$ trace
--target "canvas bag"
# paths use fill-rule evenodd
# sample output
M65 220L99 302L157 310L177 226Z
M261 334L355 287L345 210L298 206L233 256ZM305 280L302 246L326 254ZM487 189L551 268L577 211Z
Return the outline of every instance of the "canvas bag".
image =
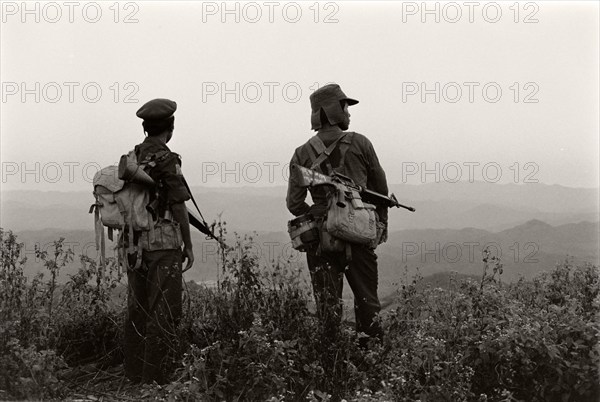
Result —
M349 243L373 246L377 239L377 218L374 205L362 202L359 192L341 183L335 183L335 190L329 193L328 206L328 211L321 230L321 247L323 251L339 251L348 250L340 239ZM345 155L352 141L353 132L348 132L326 148L322 141L317 135L313 136L309 142L318 156L314 152L310 153L312 161L311 169L320 170L321 163L326 161L329 176L334 171L328 159L339 142L340 144L340 160L339 169L343 169L344 165Z
M108 228L108 239L113 241L113 233L115 229L121 231L119 250L119 256L128 268L127 259L124 255L124 239L123 232L128 229L129 235L128 254L134 254L137 250L137 260L132 268L137 268L141 263L141 250L139 245L134 244L134 231L153 232L154 224L151 214L146 208L149 203L150 193L148 186L131 181L125 181L118 178L118 166L113 165L104 168L97 172L93 179L93 194L96 201L90 208L89 213L95 212L94 218L97 250L100 250L102 265L105 260L105 248L104 227ZM137 163L135 152L131 150L126 157L134 163ZM143 169L144 165L139 166Z
M367 245L371 246L377 240L377 216L375 212L375 206L371 204L363 202L359 193L355 190L341 184L338 184L334 193L330 196L329 201L326 223L327 232L331 235L337 238L342 239L350 243Z

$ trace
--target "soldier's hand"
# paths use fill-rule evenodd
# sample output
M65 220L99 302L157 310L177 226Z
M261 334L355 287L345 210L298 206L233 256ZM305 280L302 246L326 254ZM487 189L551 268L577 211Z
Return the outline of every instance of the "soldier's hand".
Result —
M388 227L386 223L385 226L383 230L382 234L380 238L379 243L380 244L387 242L388 236Z
M184 247L183 254L182 263L186 261L187 259L187 264L183 270L181 272L185 272L191 268L194 262L194 257L193 252L191 248Z

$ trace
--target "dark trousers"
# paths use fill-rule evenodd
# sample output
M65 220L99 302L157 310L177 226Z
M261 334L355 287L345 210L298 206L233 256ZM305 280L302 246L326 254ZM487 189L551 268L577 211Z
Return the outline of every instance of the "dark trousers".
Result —
M354 295L354 307L357 332L363 332L371 337L382 338L383 333L380 325L374 319L381 309L377 293L378 281L377 256L373 250L361 245L351 245L351 260L347 262L346 253L324 253L318 256L311 252L307 252L307 260L317 307L317 314L324 324L329 336L334 336L341 322L343 307L342 303L343 275L345 274Z
M128 281L128 288L127 315L124 332L125 372L126 376L133 381L165 383L166 379L165 366L168 354L172 350L176 336L175 332L181 316L182 306L182 279L181 266L182 254L181 250L143 251L141 268L127 271Z

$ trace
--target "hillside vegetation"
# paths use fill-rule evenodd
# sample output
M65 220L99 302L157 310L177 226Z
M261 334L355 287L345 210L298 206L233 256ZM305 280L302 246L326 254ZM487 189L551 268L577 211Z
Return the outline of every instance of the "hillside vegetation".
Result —
M284 261L265 267L252 252L252 238L237 239L236 246L221 253L222 275L216 286L209 287L188 283L184 298L184 316L171 346L172 382L166 385L131 386L123 379L121 346L125 300L113 291L125 281L114 259L103 268L87 256L80 256L81 269L62 286L55 280L61 269L76 257L63 246L63 239L57 240L49 250L35 252L48 272L29 281L23 273L22 246L12 232L0 229L1 247L0 288L0 399L174 400L351 401L596 401L599 396L600 269L592 264L575 265L569 259L530 280L506 284L501 281L503 269L500 259L485 253L479 279L450 279L446 288L423 285L420 277L400 284L393 308L379 316L386 333L382 344L374 343L367 350L358 347L358 336L349 325L343 328L332 345L321 342L323 329L311 311L312 298L298 271Z

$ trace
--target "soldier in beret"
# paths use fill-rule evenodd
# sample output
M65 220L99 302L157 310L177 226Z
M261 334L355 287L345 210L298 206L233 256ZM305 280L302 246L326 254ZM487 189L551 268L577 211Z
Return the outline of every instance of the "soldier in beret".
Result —
M154 99L143 105L136 113L143 121L142 126L147 138L134 148L138 162L146 166L147 172L156 184L155 191L151 192L150 201L154 207L155 217L154 232L160 232L162 236L153 236L152 241L144 241L144 233L134 233L135 240L141 239L142 256L140 268L128 270L128 290L127 317L125 327L125 374L131 381L150 383L154 381L160 384L167 381L165 369L168 353L172 346L175 338L175 330L180 318L182 306L182 263L187 260L186 270L192 267L194 259L190 234L189 220L185 202L190 196L181 171L181 158L166 145L172 137L174 129L174 113L177 107L176 102L166 99Z
M386 177L371 143L364 135L348 131L350 120L349 106L357 104L358 101L347 97L338 84L330 84L318 89L310 96L312 130L317 131L316 135L295 150L289 166L296 164L310 169L320 156L329 152L328 148L335 144L333 149L315 169L328 175L335 171L351 178L356 184L384 195L388 194ZM380 304L377 293L378 280L377 257L374 250L364 245L350 244L350 253L343 251L337 252L325 251L319 246L307 249L307 260L316 301L318 315L325 325L327 337L334 337L338 330L342 314L342 290L344 273L353 292L357 331L367 334L368 338L361 338L361 344L366 345L369 338L382 338L382 330L378 322L373 318L380 312ZM309 206L306 202L307 188L298 185L291 171L287 194L287 208L295 217L310 213L319 222L323 221L327 212L327 190L321 187L310 187L311 196L314 204ZM378 207L376 211L380 222L385 225L380 242L387 241L387 207Z

